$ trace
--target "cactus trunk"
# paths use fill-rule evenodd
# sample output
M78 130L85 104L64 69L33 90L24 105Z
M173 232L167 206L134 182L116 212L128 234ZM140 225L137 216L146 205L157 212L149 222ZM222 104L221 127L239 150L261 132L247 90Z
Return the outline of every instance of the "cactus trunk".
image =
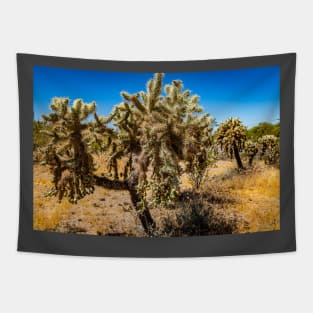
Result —
M140 197L138 193L139 174L137 171L131 170L130 176L129 177L127 181L128 189L133 204L138 214L138 216L144 229L147 234L151 234L156 227L156 225L146 204L146 202L143 208L141 203L140 205Z
M254 154L253 156L249 156L249 162L248 160L249 166L253 166L252 165L254 157Z
M236 159L238 168L240 169L244 169L240 156L238 148L235 142L233 145L234 155Z
M140 156L137 155L132 163L129 176L127 180L128 191L129 191L132 202L137 212L138 216L145 231L148 235L152 234L156 227L156 225L147 206L146 201L144 201L140 195L138 185L139 187L140 176L143 172L142 169L142 165L140 161Z
M142 205L139 205L141 199L138 193L139 176L139 172L132 168L128 179L124 181L116 180L111 180L105 177L94 176L95 183L96 185L110 189L119 190L128 190L130 194L131 200L138 214L141 223L144 229L147 234L151 234L156 227L156 225L147 206L143 207L142 209Z

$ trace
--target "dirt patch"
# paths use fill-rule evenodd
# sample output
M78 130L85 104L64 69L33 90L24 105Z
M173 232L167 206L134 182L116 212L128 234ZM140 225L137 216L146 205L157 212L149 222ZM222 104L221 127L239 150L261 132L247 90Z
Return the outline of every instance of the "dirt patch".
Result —
M151 213L157 224L158 228L156 235L167 236L200 235L231 233L241 233L274 230L278 230L280 226L279 187L279 169L265 165L259 160L253 168L242 172L237 171L235 162L222 160L217 162L216 166L208 170L200 188L197 192L193 191L187 175L182 176L181 194L174 209L151 208ZM76 204L72 204L65 198L60 204L55 197L44 197L52 186L51 181L52 177L47 168L38 164L34 164L34 229L38 230L71 233L116 236L146 236L143 228L132 205L128 191L111 190L96 186L94 193L83 198ZM97 174L105 173L105 167L97 166ZM103 161L99 156L99 165Z

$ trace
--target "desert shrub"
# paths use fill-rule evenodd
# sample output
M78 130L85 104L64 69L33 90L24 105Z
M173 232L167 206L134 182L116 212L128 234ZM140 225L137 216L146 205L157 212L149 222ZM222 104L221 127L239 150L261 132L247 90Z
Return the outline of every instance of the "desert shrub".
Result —
M186 192L180 195L180 210L177 210L175 218L168 216L163 219L163 227L158 231L158 235L167 237L178 236L198 236L218 234L230 234L236 232L238 225L238 220L236 216L229 217L213 209L212 201L221 203L228 200L196 192Z
M277 164L279 161L280 154L279 149L279 140L276 136L272 135L266 135L259 138L258 142L260 146L260 155L263 160L264 158L265 164Z
M245 153L248 158L248 162L251 167L254 157L257 155L258 151L258 144L255 142L249 140L245 142Z
M201 183L205 177L205 173L207 168L212 166L215 161L215 156L213 146L213 142L211 134L212 129L213 119L209 119L208 117L204 116L205 117L202 121L192 117L193 121L190 119L190 127L186 136L184 140L184 153L185 169L191 181L194 189L199 189Z

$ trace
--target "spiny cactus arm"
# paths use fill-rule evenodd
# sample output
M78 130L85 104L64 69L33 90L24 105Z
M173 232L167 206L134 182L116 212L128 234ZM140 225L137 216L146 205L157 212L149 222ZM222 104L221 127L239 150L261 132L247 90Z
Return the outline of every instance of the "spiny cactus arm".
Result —
M165 91L167 92L168 100L172 106L173 105L176 104L178 99L178 92L179 92L177 87L174 83L174 80L171 85L168 86L170 87L166 87Z
M168 123L168 119L167 116L163 116L165 115L160 113L161 112L153 111L151 114L152 116L157 122L165 124Z
M162 73L156 73L153 79L149 80L147 84L147 94L141 93L141 95L144 101L147 105L149 112L152 112L156 103L161 95L162 89L162 85L164 74Z
M115 108L112 113L108 116L110 117L105 118L103 117L99 117L95 111L94 116L96 122L98 126L99 127L106 128L106 124L107 124L112 121L117 113L117 111Z
M163 101L160 101L154 106L152 111L150 112L159 112L157 113L161 114L166 117L173 115L176 113L174 110L173 106L168 105L168 104Z
M139 93L135 94L132 95L126 92L127 91L123 91L122 90L121 95L125 100L126 101L130 102L132 106L134 106L140 111L143 113L147 113L145 112L147 111L145 105L142 103L141 103L139 99L140 95Z
M128 116L129 118L130 112L128 111L124 112L123 112L119 114L117 118L116 118L114 122L115 122L114 124L118 126L122 126L123 124L127 124Z
M68 138L69 137L65 135L61 133L61 134L59 133L55 130L50 131L46 130L42 130L39 132L51 138L51 143L55 143L62 142L66 141Z
M127 135L125 139L130 141L133 142L137 140L138 130L138 126L127 122L125 122L125 123L121 125L121 127L123 130L124 133L125 131ZM120 139L123 140L122 135L123 137L123 133L122 132L119 136Z
M44 135L58 139L58 136L56 132L55 131L41 130L40 129L40 133L44 134Z
M65 144L64 142L64 144L57 147L56 148L56 153L59 155L65 154L69 155L70 153L71 146L70 144L66 142Z
M54 97L51 102L50 105L50 109L55 112L56 115L60 118L64 118L68 112L68 110L69 98L59 97Z
M43 114L42 113L42 117L43 121L47 123L48 122L55 122L59 120L59 119L58 115L54 113L50 113L49 115Z
M82 121L86 119L90 114L95 113L96 107L96 103L94 102L90 102L92 103L87 104L89 103L84 104L81 111L80 116L80 121Z

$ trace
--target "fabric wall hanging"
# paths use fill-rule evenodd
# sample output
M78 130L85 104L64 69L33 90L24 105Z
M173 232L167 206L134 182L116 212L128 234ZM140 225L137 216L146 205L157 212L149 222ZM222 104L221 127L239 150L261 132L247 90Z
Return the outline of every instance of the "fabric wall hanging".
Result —
M20 186L20 213L18 247L19 251L96 256L152 257L191 257L267 253L292 251L296 250L295 237L293 131L294 107L294 90L296 55L292 54L202 61L151 62L103 61L21 54L17 54L20 116L21 175Z

